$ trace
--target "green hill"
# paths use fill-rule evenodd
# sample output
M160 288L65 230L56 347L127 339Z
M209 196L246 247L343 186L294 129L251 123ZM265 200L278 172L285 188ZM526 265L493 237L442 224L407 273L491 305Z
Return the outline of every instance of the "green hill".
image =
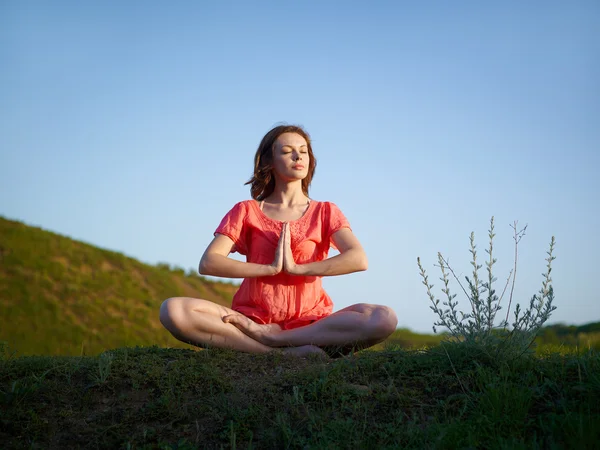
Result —
M600 322L593 322L581 326L567 325L561 323L546 326L540 332L537 339L538 343L553 347L558 350L561 347L568 347L579 348L583 350L593 348L600 351Z
M213 282L191 273L186 274L183 269L173 269L166 264L148 265L117 252L102 249L35 227L0 217L0 341L7 341L9 347L20 355L36 354L43 355L70 355L93 354L119 347L152 345L191 348L172 337L159 323L158 310L163 300L173 296L201 297L217 303L229 306L237 285L231 283Z

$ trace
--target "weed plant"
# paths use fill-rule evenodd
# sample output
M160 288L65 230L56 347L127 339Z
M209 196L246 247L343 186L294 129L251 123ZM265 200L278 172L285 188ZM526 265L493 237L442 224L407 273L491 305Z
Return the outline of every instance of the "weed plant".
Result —
M465 276L467 289L461 282L445 257L438 251L438 266L441 270L442 292L446 298L440 305L440 300L432 294L433 284L429 283L428 277L419 257L417 263L431 303L430 307L438 317L432 331L437 332L436 326L445 327L449 332L449 339L462 342L466 345L474 347L488 356L494 358L511 359L518 358L530 349L540 329L556 308L552 304L554 297L551 275L555 239L552 235L549 249L541 290L532 296L528 307L524 311L518 303L514 310L514 320L510 324L509 319L517 271L518 245L525 233L527 225L519 231L516 220L512 226L514 233L514 266L509 275L501 295L497 295L494 284L497 280L492 271L497 259L493 257L494 217L491 217L489 233L489 248L485 250L488 256L485 262L487 277L482 278L479 272L483 265L478 263L474 232L470 236L470 245L472 276ZM466 313L457 309L458 302L450 289L450 273L458 283L470 303L471 311ZM501 301L510 283L511 285L506 317L496 324L496 316L502 308Z

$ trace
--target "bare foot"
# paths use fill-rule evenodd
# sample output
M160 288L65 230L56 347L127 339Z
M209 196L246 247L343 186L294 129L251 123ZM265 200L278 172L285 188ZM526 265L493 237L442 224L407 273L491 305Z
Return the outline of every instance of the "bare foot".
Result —
M318 355L328 359L329 357L325 351L318 347L313 345L303 345L305 346L291 347L287 347L281 350L283 353L295 356L302 357L306 357L310 355Z
M279 333L282 329L276 324L258 324L242 314L234 314L223 317L223 322L232 324L245 334L257 341L268 346L272 346L273 343L271 337L275 334Z

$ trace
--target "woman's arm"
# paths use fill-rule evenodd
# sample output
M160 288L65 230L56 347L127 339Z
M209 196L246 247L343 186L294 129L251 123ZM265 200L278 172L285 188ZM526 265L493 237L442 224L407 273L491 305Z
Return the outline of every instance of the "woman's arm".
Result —
M228 236L217 233L215 237L204 252L199 265L199 273L203 275L210 275L219 277L234 278L246 278L277 275L282 270L283 260L282 252L283 240L280 239L280 243L276 252L274 264L267 265L238 261L227 257L234 250L234 243Z
M320 261L303 264L298 264L293 267L286 263L289 259L284 264L284 270L295 275L314 276L333 276L368 270L368 261L365 253L359 241L349 228L343 228L332 234L332 240L340 252L340 254L324 260ZM286 254L291 255L291 250Z

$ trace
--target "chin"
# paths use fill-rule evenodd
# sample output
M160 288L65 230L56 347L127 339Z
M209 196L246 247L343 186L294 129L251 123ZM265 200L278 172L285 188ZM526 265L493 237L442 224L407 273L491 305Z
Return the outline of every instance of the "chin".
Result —
M287 175L290 180L302 180L307 177L308 174L307 173L297 172L293 172Z

